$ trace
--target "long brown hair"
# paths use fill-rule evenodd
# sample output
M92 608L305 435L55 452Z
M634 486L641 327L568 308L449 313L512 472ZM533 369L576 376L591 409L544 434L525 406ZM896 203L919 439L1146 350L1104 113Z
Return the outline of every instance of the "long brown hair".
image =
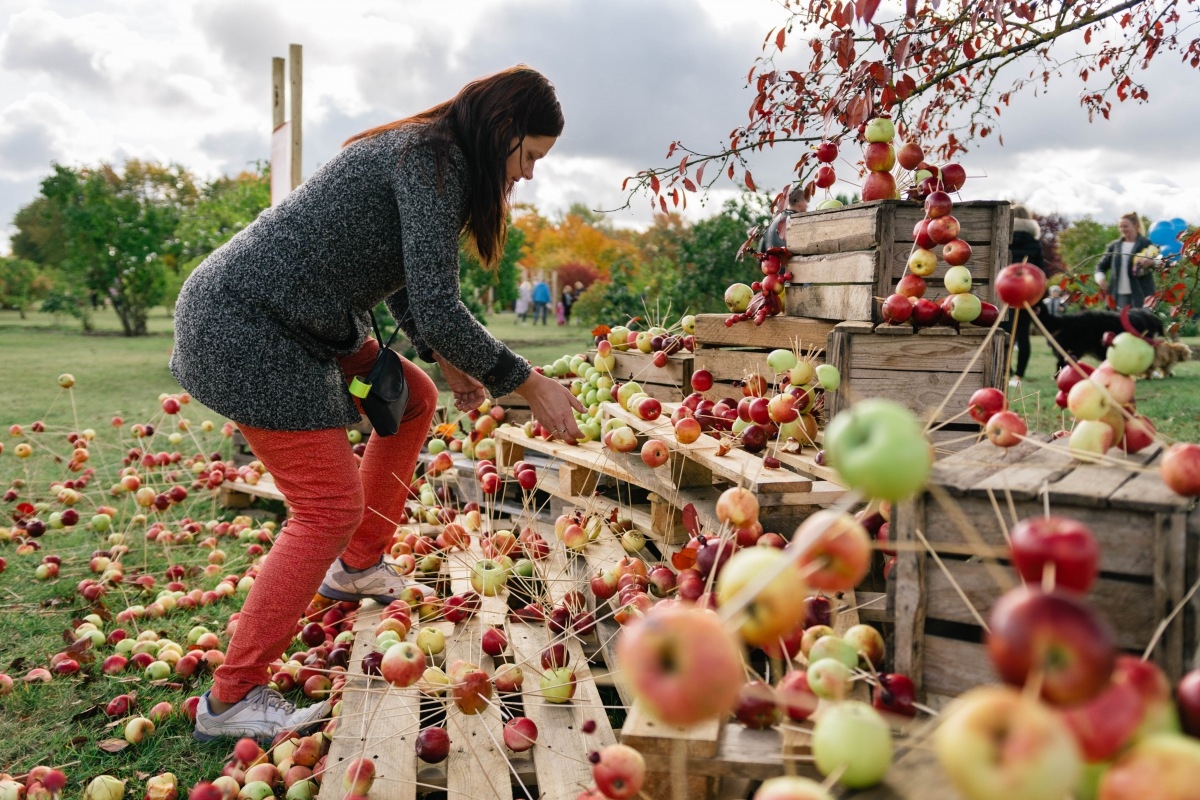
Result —
M454 98L415 115L372 128L347 139L344 146L411 124L426 125L430 142L457 143L466 157L471 186L464 230L483 264L491 266L498 262L505 246L509 200L506 176L506 163L513 137L521 141L527 136L560 136L564 125L564 118L552 84L540 73L526 66L519 65L468 83Z

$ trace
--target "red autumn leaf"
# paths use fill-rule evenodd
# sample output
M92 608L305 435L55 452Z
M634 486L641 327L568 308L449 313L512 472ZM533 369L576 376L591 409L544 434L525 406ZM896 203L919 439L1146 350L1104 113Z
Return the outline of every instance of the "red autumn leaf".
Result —
M591 334L592 332L593 337L598 336L606 336L611 332L611 328L607 325L601 324L592 329Z
M695 180L697 184L702 184L703 180L703 174L706 164L702 164L697 171Z
M650 187L652 192L656 194L659 192L660 185L660 181L656 175L651 175L650 180Z
M786 36L786 29L781 28L778 32L775 38L775 46L780 51L784 51Z
M700 535L702 529L698 513L695 507L692 503L687 503L681 511L682 523L685 529L691 536L695 537Z
M906 18L915 19L917 15L917 0L906 0Z
M684 186L687 191L693 192L697 192L697 187L695 183L689 178L685 178L683 182Z
M696 550L686 548L671 554L671 562L677 571L681 571L690 568L695 565L696 559Z
M864 0L859 7L859 15L864 22L869 24L872 20L880 4L880 0Z
M745 174L745 184L750 191L756 191L756 187L751 174L748 169Z

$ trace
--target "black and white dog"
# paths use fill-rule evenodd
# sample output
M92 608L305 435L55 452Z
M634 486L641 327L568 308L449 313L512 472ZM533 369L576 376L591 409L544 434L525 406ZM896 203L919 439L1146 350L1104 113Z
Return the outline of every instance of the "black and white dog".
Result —
M1062 348L1077 360L1086 356L1092 356L1101 361L1106 357L1106 348L1103 342L1105 333L1125 333L1118 311L1096 310L1057 315L1050 315L1042 304L1038 308L1039 319ZM1131 309L1128 314L1129 321L1136 330L1152 338L1161 338L1164 334L1164 326L1160 319L1152 312L1141 309ZM1055 350L1059 370L1067 364L1061 355Z

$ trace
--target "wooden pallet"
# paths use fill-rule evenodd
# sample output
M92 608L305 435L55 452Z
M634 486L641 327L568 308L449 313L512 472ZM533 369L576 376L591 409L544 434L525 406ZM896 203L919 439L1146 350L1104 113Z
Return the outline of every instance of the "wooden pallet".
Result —
M920 203L883 200L794 215L788 220L787 243L794 256L787 264L794 276L785 293L786 314L835 321L882 322L879 299L891 295L907 268L907 259L913 248L912 229L925 215ZM992 285L999 270L1007 265L1012 226L1010 205L1004 201L956 202L952 212L961 225L960 237L972 246L972 256L966 265L973 277L972 292L985 301L993 301ZM930 288L925 296L936 301L947 294L942 279L949 266L941 260L935 273L926 278Z
M933 491L898 507L892 528L899 552L889 601L895 622L895 670L910 675L924 696L937 705L971 687L996 680L982 642L982 626L958 593L957 584L984 618L995 600L1017 580L1007 561L1006 531L1017 520L1049 513L1075 518L1088 526L1100 544L1101 574L1087 596L1114 626L1119 647L1140 654L1158 628L1200 576L1200 515L1189 500L1174 494L1162 482L1157 469L1158 448L1128 457L1110 450L1111 463L1103 466L1074 461L1061 441L1053 444L1027 442L1005 451L986 442L936 462L930 484ZM1200 602L1193 598L1166 631L1151 655L1174 684L1194 663L1200 640ZM958 511L946 511L936 498L949 495ZM976 533L964 532L953 514L961 514ZM939 553L940 567L929 551Z
M573 797L592 781L586 753L616 741L580 642L573 638L566 640L576 678L576 694L570 703L559 705L548 703L538 695L538 657L551 638L544 626L507 622L507 607L503 597L484 598L480 612L463 623L432 622L446 633L445 664L463 657L493 673L497 664L481 650L482 632L492 625L505 625L509 640L508 661L528 665L519 709L538 726L539 742L525 754L513 754L503 749L500 701L479 715L465 715L448 702L444 717L452 742L449 758L440 765L425 765L415 757L414 742L422 715L430 717L432 702L423 700L415 688L389 690L387 682L361 674L361 658L373 647L374 629L382 609L376 606L360 612L351 659L350 678L343 692L341 717L327 759L327 770L319 797L323 800L341 800L341 777L350 759L367 756L375 760L377 779L370 795L377 800L408 800L436 790L448 798ZM476 546L449 559L452 593L469 589L468 565L483 557ZM567 574L566 557L559 548L543 566L548 575ZM570 586L565 581L547 580L553 600L559 600ZM590 720L597 726L591 735L582 733L583 722Z

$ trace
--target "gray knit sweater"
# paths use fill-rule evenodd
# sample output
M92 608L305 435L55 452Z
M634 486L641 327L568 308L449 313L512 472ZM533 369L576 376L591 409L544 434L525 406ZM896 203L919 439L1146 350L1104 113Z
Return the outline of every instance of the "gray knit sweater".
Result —
M169 366L182 387L205 405L239 423L276 430L308 430L344 426L360 420L336 359L357 352L371 330L369 311L383 300L423 358L429 360L434 352L481 382L494 397L509 393L526 380L531 368L475 321L459 298L458 245L469 188L465 157L455 145L439 166L433 146L421 139L421 129L407 126L346 147L277 206L263 212L258 219L207 258L186 281L176 306L175 347Z

